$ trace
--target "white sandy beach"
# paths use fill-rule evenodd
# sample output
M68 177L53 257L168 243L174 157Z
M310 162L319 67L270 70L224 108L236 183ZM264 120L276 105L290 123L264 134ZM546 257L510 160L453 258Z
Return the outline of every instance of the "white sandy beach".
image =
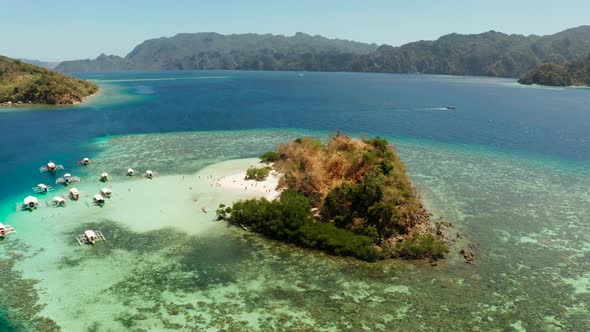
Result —
M224 191L226 190L231 192L238 191L243 191L254 197L264 197L269 200L272 200L276 198L280 195L280 191L276 190L280 178L280 174L273 170L264 181L246 180L246 173L245 171L220 178L214 181L214 187ZM256 163L250 166L257 166Z

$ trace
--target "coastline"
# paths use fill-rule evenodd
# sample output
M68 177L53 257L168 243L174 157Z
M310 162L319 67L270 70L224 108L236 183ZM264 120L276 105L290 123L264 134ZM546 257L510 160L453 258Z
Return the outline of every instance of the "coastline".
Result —
M81 101L76 101L72 103L64 104L56 104L34 103L26 103L22 102L18 103L14 103L8 102L0 103L0 108L11 108L34 107L50 107L79 106L89 102L89 100L99 95L103 91L97 83L98 90L92 94L88 95L89 96L82 97Z
M71 104L62 104L65 105L81 105L85 103L89 102L89 100L101 94L102 90L98 84L97 83L98 89L98 90L92 94L89 95L81 98L83 99L79 102L75 102Z

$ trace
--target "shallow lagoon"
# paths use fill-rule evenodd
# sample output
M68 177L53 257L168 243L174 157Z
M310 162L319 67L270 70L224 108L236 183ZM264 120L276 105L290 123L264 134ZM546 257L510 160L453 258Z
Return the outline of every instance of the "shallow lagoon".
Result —
M13 290L13 296L2 297L0 303L14 329L25 329L31 317L47 317L55 323L40 319L33 323L48 327L58 324L64 330L220 330L347 330L529 330L562 331L590 329L590 280L589 195L590 179L587 163L532 151L525 153L483 145L468 145L421 138L391 137L433 214L453 222L457 231L477 245L477 265L465 265L455 251L446 262L433 267L426 262L389 261L372 264L332 257L265 240L213 221L192 202L193 194L210 203L240 198L243 193L216 192L198 176L240 168L251 162L240 159L255 156L281 142L303 135L325 136L326 130L263 129L251 130L108 136L81 143L73 152L88 151L98 164L73 170L87 179L79 187L90 194L102 187L95 179L102 170L115 175L111 184L117 194L103 209L77 202L64 209L41 209L32 213L7 214L6 222L16 227L18 234L0 243L3 294ZM94 247L79 247L72 237L86 226L102 230L109 240ZM128 167L153 168L164 175L150 182L115 176ZM167 203L158 211L159 196ZM574 145L570 151L583 151Z

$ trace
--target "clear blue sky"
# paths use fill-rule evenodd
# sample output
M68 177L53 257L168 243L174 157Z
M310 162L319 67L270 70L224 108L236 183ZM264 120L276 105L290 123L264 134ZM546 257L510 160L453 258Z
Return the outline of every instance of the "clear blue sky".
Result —
M270 33L291 35L298 31L332 37L395 45L422 39L435 39L446 33L478 33L490 30L523 34L550 34L569 28L590 23L590 0L383 0L267 0L166 0L0 0L0 54L11 56L53 61L96 57L100 53L114 54L124 56L143 40L185 32L213 31L223 33Z

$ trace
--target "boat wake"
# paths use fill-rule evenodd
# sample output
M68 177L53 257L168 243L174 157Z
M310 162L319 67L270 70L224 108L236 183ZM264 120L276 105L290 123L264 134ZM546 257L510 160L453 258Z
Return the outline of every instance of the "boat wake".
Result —
M449 111L456 110L456 107L452 106L447 106L445 107L437 107L419 108L414 108L410 110L417 111Z

